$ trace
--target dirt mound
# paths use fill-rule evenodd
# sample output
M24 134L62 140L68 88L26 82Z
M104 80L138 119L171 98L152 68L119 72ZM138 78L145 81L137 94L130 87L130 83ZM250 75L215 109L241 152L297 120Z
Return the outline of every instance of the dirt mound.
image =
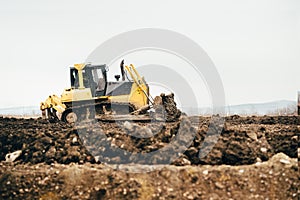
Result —
M168 95L162 94L161 93L162 103L165 109L166 113L166 120L169 122L173 122L178 120L181 115L181 111L178 109L174 98L174 94L172 93Z
M149 114L155 119L160 118L166 121L167 122L173 122L178 121L181 115L181 111L177 108L177 105L174 98L174 94L173 93L166 95L163 93L159 96L157 96L154 98L153 107L155 110L155 112Z

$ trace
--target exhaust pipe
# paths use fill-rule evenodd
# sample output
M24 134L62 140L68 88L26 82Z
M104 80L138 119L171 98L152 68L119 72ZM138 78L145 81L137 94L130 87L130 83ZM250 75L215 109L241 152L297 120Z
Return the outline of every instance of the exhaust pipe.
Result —
M124 64L124 59L123 59L120 64L121 71L122 81L125 81L125 77Z

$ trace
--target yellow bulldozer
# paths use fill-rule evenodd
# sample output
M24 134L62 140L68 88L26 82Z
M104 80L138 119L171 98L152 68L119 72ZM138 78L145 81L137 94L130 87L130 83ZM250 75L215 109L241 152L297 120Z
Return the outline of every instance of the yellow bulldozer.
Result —
M144 78L140 76L133 64L124 67L124 60L120 63L121 75L115 75L116 81L109 82L107 76L108 68L106 65L80 64L76 64L70 68L70 73L71 87L64 90L61 96L51 95L43 102L41 102L40 107L44 118L54 121L60 120L69 123L75 123L80 118L86 119L98 116L107 116L112 114L117 116L126 115L135 115L144 113L150 109L150 104L153 103L153 99L149 93L149 87ZM129 73L130 79L128 76Z

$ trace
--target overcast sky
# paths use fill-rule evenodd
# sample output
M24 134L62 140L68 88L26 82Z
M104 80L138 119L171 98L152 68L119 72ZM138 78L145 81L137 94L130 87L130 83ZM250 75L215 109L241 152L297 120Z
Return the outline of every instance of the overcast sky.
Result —
M285 99L296 101L297 92L300 88L300 0L280 0L218 1L190 1L160 0L144 1L138 0L118 1L114 0L108 1L60 1L56 0L46 1L35 1L31 0L21 1L12 0L8 1L0 0L0 23L1 27L0 36L1 76L0 81L1 91L0 107L37 105L51 93L61 94L62 90L69 86L69 75L68 67L75 63L83 62L90 53L103 42L120 33L140 28L159 28L172 30L185 35L199 44L207 53L213 61L218 70L223 82L227 104L237 104L263 102Z

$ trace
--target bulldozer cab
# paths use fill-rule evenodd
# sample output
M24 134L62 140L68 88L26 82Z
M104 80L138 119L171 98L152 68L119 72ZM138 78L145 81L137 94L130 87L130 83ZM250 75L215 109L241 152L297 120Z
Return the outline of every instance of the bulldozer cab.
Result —
M85 88L90 88L93 97L104 96L106 92L107 82L106 65L95 65L87 64L82 70L83 84ZM71 87L75 89L79 89L79 82L80 82L79 78L78 71L76 68L72 67L70 69L70 73Z

